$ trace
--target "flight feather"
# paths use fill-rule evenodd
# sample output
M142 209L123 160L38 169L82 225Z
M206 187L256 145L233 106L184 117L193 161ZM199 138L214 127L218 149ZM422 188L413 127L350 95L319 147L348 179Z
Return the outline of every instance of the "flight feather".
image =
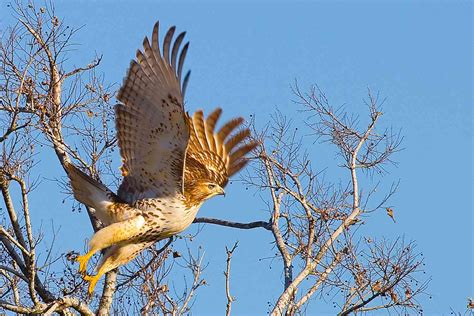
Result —
M189 131L187 119L183 107L183 94L184 86L180 86L181 71L187 49L187 44L180 54L180 46L184 37L184 33L179 34L171 49L173 35L175 31L174 26L166 33L163 43L163 55L159 51L158 22L154 27L151 46L147 37L143 42L143 51L137 51L136 60L132 61L126 77L116 98L124 104L116 104L116 123L118 144L122 158L122 171L124 178L118 192L118 196L129 203L140 199L173 196L183 191L183 177L186 147L189 139Z

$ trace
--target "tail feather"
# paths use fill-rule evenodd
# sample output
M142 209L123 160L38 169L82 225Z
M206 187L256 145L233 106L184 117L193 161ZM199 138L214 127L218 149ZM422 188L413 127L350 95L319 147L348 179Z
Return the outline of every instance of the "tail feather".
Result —
M68 175L73 191L74 197L80 202L96 210L96 214L103 223L107 224L111 222L108 209L116 202L118 202L118 197L104 185L83 172L73 165L69 163L65 164L65 169Z

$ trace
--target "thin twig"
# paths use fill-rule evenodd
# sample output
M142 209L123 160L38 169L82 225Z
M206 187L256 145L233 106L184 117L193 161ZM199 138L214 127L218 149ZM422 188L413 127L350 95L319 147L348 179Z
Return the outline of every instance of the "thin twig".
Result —
M226 271L224 272L225 278L225 286L227 302L226 307L226 316L229 316L231 312L232 302L236 301L235 300L235 297L231 296L230 289L230 271L232 255L238 246L238 242L235 242L235 243L231 249L229 249L226 245L226 252L227 256L226 265Z

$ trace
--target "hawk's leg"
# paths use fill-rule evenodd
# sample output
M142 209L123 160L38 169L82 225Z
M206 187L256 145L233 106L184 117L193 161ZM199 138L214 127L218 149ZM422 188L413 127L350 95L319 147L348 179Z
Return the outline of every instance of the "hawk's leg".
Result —
M103 228L94 234L89 243L89 250L84 256L79 256L76 260L80 263L79 272L83 275L86 271L88 261L96 252L126 240L132 239L140 234L145 223L144 218L140 215L124 221L112 224Z
M143 242L143 243L120 245L116 245L109 248L104 255L100 264L96 275L92 276L87 275L83 279L89 282L88 292L90 296L93 292L96 284L102 275L116 268L121 265L123 265L132 260L144 249L148 247L155 242Z
M91 296L94 291L96 284L102 275L104 273L99 274L98 272L97 274L93 276L89 275L86 275L82 278L86 281L89 282L88 291L89 296Z

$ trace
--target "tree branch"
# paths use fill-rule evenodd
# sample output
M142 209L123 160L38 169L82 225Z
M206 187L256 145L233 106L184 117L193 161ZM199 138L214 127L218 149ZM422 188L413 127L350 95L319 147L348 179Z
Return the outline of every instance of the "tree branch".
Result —
M225 289L227 301L226 308L226 316L230 316L232 303L236 299L230 295L230 268L232 256L234 252L238 246L238 242L236 242L233 247L229 250L227 246L226 247L227 258L226 263L226 271L224 272L225 278Z
M202 218L195 218L193 222L194 223L203 223L212 224L229 227L233 228L244 229L263 228L267 230L271 230L270 226L271 227L270 223L263 221L259 221L246 223L232 222L218 219L201 217Z

